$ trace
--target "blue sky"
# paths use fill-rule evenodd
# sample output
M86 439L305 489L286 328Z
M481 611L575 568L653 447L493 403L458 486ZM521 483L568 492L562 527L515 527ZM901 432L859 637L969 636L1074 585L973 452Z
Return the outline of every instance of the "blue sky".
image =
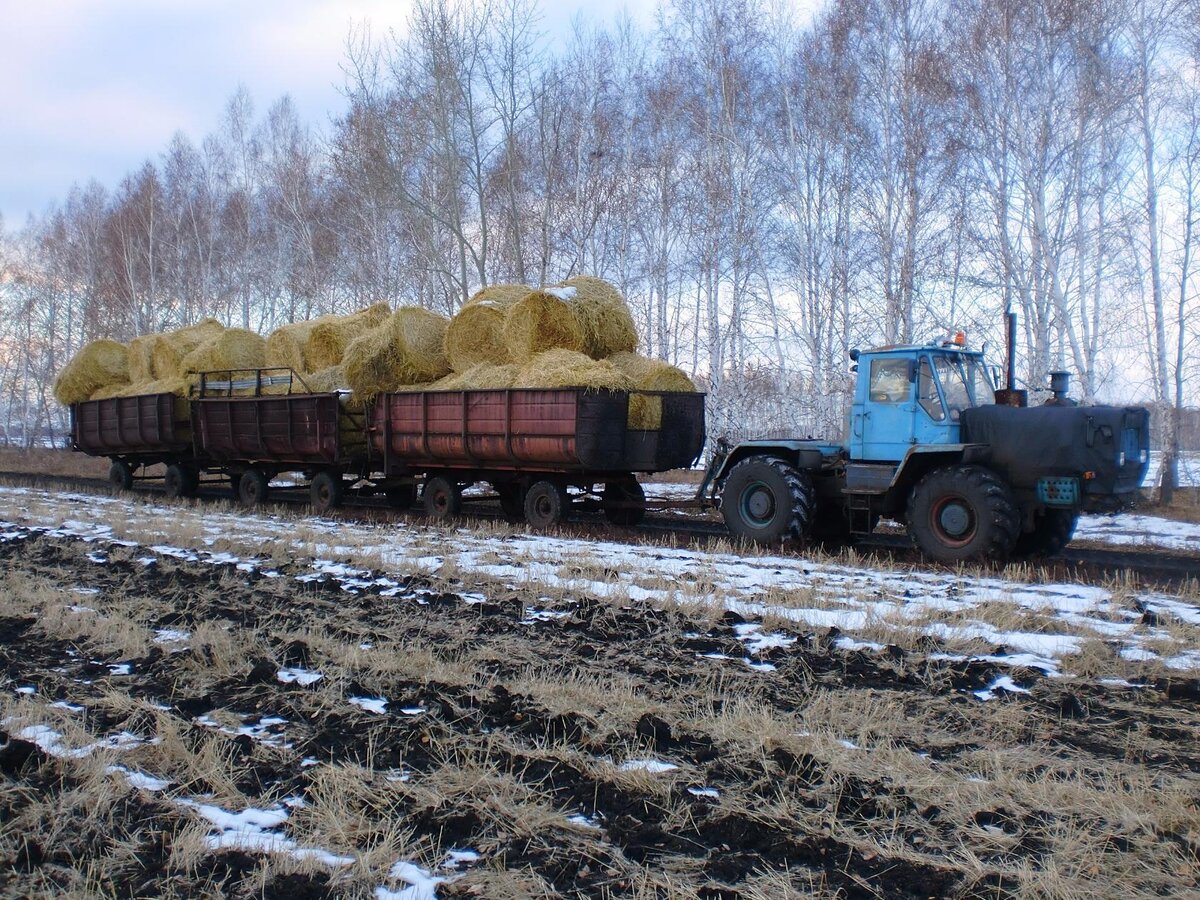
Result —
M110 186L148 157L157 156L177 129L197 140L216 127L226 100L243 83L261 111L285 92L291 95L304 119L321 126L341 109L340 82L345 39L351 23L369 22L374 33L403 29L412 0L57 0L0 0L0 86L0 213L8 230L21 226L30 212L39 213L65 196L72 183L95 178ZM573 17L581 14L595 21L609 22L624 8L646 26L653 20L654 0L542 0L543 28L554 37L566 37Z

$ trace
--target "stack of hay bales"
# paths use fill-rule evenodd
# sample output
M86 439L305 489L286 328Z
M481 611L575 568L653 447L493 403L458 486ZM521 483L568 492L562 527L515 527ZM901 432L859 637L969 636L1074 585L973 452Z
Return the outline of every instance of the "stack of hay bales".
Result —
M53 393L58 402L68 405L86 400L98 391L129 385L129 351L125 345L108 339L100 339L85 345L63 368L54 381Z
M448 374L451 370L444 348L448 319L418 307L401 307L380 324L359 336L347 347L344 358L344 375L358 405L367 405L376 394L416 387L424 387Z
M429 385L430 390L575 387L633 391L696 391L695 385L678 367L637 355L638 336L628 305L615 287L600 278L578 276L540 290L518 285L494 285L475 294L451 321L446 331L445 352L454 373ZM629 427L643 431L661 427L662 398L635 394L630 398Z

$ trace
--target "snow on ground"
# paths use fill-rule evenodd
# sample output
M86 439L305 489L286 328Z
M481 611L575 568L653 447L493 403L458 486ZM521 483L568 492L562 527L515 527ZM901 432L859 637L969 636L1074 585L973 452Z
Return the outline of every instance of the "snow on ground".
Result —
M1065 658L1081 652L1089 640L1100 640L1123 658L1156 662L1171 669L1200 670L1200 642L1191 631L1200 621L1196 599L1149 592L1115 594L1102 587L1064 583L1035 584L993 576L964 577L953 573L881 569L814 561L796 555L747 555L465 528L438 528L411 521L376 524L338 521L145 502L132 498L53 493L37 489L0 486L0 542L24 539L35 529L49 536L74 538L103 547L156 548L156 552L278 577L271 558L236 555L230 551L252 546L256 552L295 558L308 568L298 579L330 581L353 593L371 588L390 598L419 597L404 580L416 572L459 579L492 578L508 589L534 588L541 595L586 596L618 602L716 603L753 621L770 616L799 630L832 628L855 635L863 648L893 641L908 644L923 634L951 641L973 641L980 649L975 658L1059 674ZM791 638L750 627L741 630L749 664L767 674L775 667L752 658L766 648L786 653ZM282 682L312 683L321 673L285 668L277 674ZM208 549L221 542L221 550L174 547L171 534ZM359 568L366 563L383 576Z

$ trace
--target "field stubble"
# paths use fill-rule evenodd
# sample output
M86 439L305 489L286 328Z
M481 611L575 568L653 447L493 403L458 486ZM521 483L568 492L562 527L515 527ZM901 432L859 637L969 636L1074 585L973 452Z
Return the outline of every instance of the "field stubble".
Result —
M291 543L265 546L213 535L202 519L181 515L161 525L160 548L130 516L105 543L61 532L12 529L0 547L0 672L6 683L0 714L0 854L7 895L89 895L394 896L406 887L435 884L439 896L591 896L745 898L796 896L1158 896L1192 890L1200 874L1198 682L1098 650L1071 655L1074 678L979 659L978 640L935 639L912 622L867 621L850 639L835 627L801 627L790 617L761 619L711 602L724 576L701 570L674 602L631 601L628 589L600 597L578 586L612 581L612 559L572 559L573 579L487 576L487 565L511 566L510 533L495 529L493 556L424 573L417 562L459 534L431 531L404 573L364 542L336 548L348 564L312 564L341 532L326 522L272 518ZM998 629L1042 627L1035 609L973 608ZM847 598L815 586L799 596L763 596L761 603L835 609ZM192 559L179 548L206 547L210 558ZM238 568L248 552L262 564Z

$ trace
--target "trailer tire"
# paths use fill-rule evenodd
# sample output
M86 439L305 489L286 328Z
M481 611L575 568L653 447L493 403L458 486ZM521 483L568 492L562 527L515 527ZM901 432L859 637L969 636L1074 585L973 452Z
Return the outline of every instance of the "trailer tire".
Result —
M1004 564L1013 550L1019 531L1019 516L1010 488L992 470L976 465L963 465L935 469L919 481L910 494L907 513L909 533L925 556L937 562L951 565L967 562Z
M199 473L187 464L172 464L167 466L164 476L164 488L167 498L185 498L194 496L198 488Z
M426 481L422 493L422 498L426 515L431 519L442 521L451 519L461 514L462 502L462 496L461 491L457 485L442 477L434 477Z
M387 503L394 508L404 510L411 509L417 500L417 489L415 483L408 483L386 488L384 494Z
M523 505L525 520L535 529L544 530L554 527L566 519L569 511L570 501L565 489L560 485L548 480L543 480L534 483L526 492Z
M766 456L751 456L737 463L726 478L721 497L720 508L727 527L735 536L766 544L807 537L811 525L815 504L815 494L810 476L779 458Z
M1022 559L1053 556L1061 551L1072 539L1079 515L1075 510L1046 509L1043 514L1035 518L1035 527L1033 531L1020 534L1012 551L1012 558Z
M631 476L622 480L605 483L603 498L605 503L604 514L609 522L620 527L635 527L643 521L646 513L644 489L635 477ZM608 506L609 503L621 505Z
M238 486L238 496L242 504L248 507L257 507L266 503L269 493L269 480L265 472L257 468L249 468L242 474Z
M315 512L323 514L338 507L342 504L344 484L340 472L322 471L315 475L310 484L310 505Z
M132 469L126 461L117 459L112 461L109 472L108 479L110 484L119 491L130 490L133 484L133 474Z
M521 484L517 482L510 482L495 485L499 500L499 504L506 519L510 522L520 522L524 520L524 497Z

